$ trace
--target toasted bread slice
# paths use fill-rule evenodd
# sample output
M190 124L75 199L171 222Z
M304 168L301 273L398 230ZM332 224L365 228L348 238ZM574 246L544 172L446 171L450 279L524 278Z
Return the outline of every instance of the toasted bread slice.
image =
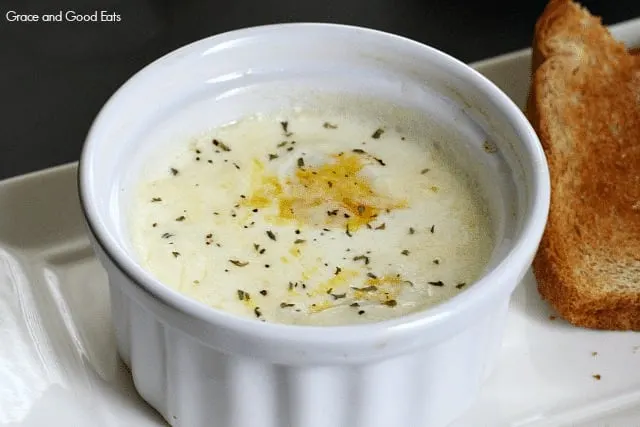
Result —
M584 8L569 0L551 0L536 24L533 44L532 81L526 113L540 138L547 157L551 175L551 204L548 224L533 265L540 293L571 324L592 328L623 330L640 330L640 60L629 53L623 44L614 39L598 18L594 17Z

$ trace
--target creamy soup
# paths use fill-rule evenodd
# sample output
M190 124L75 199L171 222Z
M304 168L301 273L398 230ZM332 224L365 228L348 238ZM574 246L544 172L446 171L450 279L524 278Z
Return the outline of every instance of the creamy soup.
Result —
M335 325L379 321L422 310L460 293L479 277L490 257L493 241L487 209L472 180L426 136L405 134L368 116L327 115L302 111L280 117L268 116L248 117L185 143L178 153L168 157L157 173L142 174L132 206L130 220L133 245L143 266L166 285L217 309L264 321L294 324Z

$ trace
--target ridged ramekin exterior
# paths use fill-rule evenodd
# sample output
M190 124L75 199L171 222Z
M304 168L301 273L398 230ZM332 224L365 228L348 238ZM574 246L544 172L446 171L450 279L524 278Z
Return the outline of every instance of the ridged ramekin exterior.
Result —
M499 347L508 306L508 295L494 302L494 306L484 318L478 319L469 327L436 345L423 347L406 354L361 364L356 363L327 365L283 365L264 360L217 351L184 331L170 326L149 307L144 295L134 298L126 291L135 287L112 265L108 265L113 317L118 345L122 358L131 369L135 386L143 398L161 413L172 426L183 427L438 427L445 426L470 406L487 374Z

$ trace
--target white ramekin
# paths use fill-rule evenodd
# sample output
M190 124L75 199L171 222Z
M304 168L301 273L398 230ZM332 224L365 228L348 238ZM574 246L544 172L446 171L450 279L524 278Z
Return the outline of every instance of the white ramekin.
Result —
M81 199L96 252L108 273L114 322L120 354L131 369L137 391L174 426L261 427L435 427L447 425L471 405L499 349L510 296L531 263L546 222L550 191L547 165L537 137L519 109L492 83L464 64L432 48L401 37L362 28L321 24L287 24L246 29L208 38L172 52L136 74L108 101L92 126L82 153L79 176ZM286 102L288 88L305 88L316 92L337 91L371 94L423 109L443 135L448 132L489 196L498 243L491 262L481 280L457 296L425 312L374 324L337 327L309 327L262 323L209 308L162 285L136 263L127 236L123 212L131 171L154 139L170 138Z

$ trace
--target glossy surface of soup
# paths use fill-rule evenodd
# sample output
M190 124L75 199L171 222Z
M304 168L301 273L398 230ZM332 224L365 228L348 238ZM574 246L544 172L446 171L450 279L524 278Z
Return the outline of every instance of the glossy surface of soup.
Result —
M379 321L422 310L459 293L479 277L491 255L493 240L487 209L473 181L425 135L409 135L368 117L296 112L287 115L247 117L186 143L153 174L141 175L130 212L130 231L140 262L163 283L212 307L265 321L295 324L334 325Z

